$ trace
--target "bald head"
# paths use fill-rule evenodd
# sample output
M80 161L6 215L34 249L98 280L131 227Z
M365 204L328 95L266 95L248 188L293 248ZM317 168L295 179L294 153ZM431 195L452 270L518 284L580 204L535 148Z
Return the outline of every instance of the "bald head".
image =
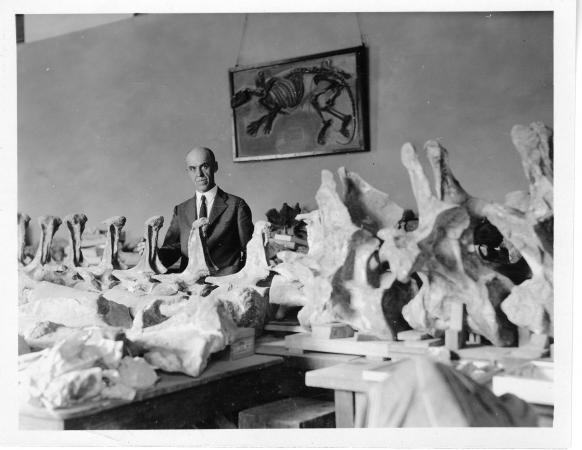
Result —
M214 163L216 163L216 159L214 153L210 148L204 147L196 147L186 153L186 162L188 162L188 158L192 156L193 157L205 157L210 158L210 160Z
M196 147L188 152L186 156L186 166L190 177L194 184L197 191L201 192L205 192L211 189L215 186L214 175L218 169L218 165L213 152L211 149L204 147Z

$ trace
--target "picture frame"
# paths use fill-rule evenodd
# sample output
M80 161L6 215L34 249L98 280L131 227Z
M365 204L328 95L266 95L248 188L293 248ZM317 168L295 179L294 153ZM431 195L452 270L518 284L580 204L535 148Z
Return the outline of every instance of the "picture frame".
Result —
M369 151L368 116L368 75L366 55L366 48L364 45L243 67L237 67L229 69L230 94L233 122L233 160L237 162L282 159L341 153Z

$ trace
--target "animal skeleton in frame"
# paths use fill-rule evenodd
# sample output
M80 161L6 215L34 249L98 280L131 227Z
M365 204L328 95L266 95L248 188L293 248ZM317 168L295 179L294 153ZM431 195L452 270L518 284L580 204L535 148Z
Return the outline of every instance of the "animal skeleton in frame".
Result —
M286 158L367 150L367 134L365 66L365 47L361 46L243 68L237 67L230 70L231 100L234 123L234 161L243 161Z

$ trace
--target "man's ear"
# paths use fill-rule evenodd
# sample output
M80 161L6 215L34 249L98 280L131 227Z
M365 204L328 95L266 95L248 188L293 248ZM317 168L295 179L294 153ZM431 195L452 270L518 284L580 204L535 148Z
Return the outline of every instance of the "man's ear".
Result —
M213 171L215 174L218 170L218 163L215 161L214 164Z

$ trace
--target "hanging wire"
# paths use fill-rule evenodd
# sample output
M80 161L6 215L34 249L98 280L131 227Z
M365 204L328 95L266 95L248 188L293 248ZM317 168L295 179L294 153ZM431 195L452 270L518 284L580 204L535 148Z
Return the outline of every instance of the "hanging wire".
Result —
M362 45L366 45L365 37L362 31L362 29L360 21L360 13L357 12L355 13L357 22L358 29L360 36L360 38Z
M236 59L235 67L239 67L239 60L242 49L244 38L246 31L248 19L248 13L245 13L241 36L240 41L239 47Z

